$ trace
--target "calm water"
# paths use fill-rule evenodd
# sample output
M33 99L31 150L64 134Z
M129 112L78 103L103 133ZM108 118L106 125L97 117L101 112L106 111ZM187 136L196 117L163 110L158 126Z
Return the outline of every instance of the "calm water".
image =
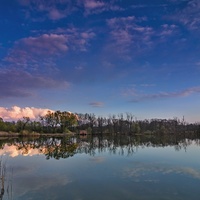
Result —
M1 191L0 199L33 200L42 200L46 199L51 200L65 199L76 200L134 200L144 200L148 199L157 200L168 200L166 199L184 200L193 199L198 200L200 195L200 139L184 139L178 138L130 137L122 136L120 137L100 137L53 139L52 138L46 139L42 138L38 139L25 139L21 140L17 139L8 141L4 140L0 141L1 148L0 152L1 158L1 170L6 169L5 173L1 174L5 179L0 179L2 188L2 180L4 180L4 193Z

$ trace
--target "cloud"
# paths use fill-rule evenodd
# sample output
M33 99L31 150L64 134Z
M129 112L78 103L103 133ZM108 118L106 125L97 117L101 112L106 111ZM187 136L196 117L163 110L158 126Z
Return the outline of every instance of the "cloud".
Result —
M91 30L80 30L75 28L67 29L63 29L59 28L51 31L53 33L44 34L34 37L29 37L21 39L15 42L14 47L10 49L9 53L4 61L12 63L16 66L20 67L27 68L33 67L34 68L50 60L53 64L55 62L54 60L60 56L62 56L70 50L73 51L87 51L87 48L91 39L95 38L95 33Z
M21 39L17 41L16 41L14 46L10 51L8 55L4 60L11 63L15 63L15 65L19 65L25 67L29 65L29 63L36 64L38 63L38 60L44 60L44 59L49 57L50 56L54 56L59 55L62 53L66 52L68 49L67 43L68 39L65 35L60 34L44 34L37 37L30 37Z
M32 37L24 38L20 40L15 42L14 47L10 49L8 54L5 58L4 61L6 62L7 66L11 65L12 67L20 69L26 69L34 71L36 71L42 67L43 69L46 67L49 69L45 72L47 72L53 67L55 72L56 70L55 59L62 54L67 52L68 48L67 43L66 45L67 38L64 37L66 36L54 34L43 34L43 35L36 37Z
M105 3L101 1L91 0L85 0L84 3L85 8L88 9L93 9L100 8L105 6Z
M14 46L11 48L1 64L0 75L0 90L1 88L0 98L11 97L26 97L33 96L35 90L40 89L65 88L68 88L71 84L63 79L57 78L61 73L56 63L58 59L63 58L65 54L69 51L87 51L90 45L90 41L95 37L95 33L91 30L84 30L73 28L67 29L57 28L59 29L50 30L48 34L47 33L33 37L23 38L15 42Z
M69 50L78 51L87 51L88 46L90 46L90 41L95 38L96 35L94 31L90 29L88 30L79 29L74 27L70 28L66 28L68 29L63 28L59 28L52 31L58 34L63 34L68 39L67 42L69 49Z
M138 93L135 88L131 89L127 89L122 92L122 95L129 96L134 96L134 99L131 100L131 102L137 102L150 100L154 99L171 98L182 97L186 97L196 93L200 93L200 86L196 87L188 88L187 89L175 92L162 92L155 94L148 94Z
M152 27L140 25L141 18L140 20L138 19L134 16L129 16L127 17L118 17L112 18L107 20L107 24L110 29L110 45L111 49L112 49L121 56L126 55L130 55L131 50L133 52L132 56L145 48L150 48L152 43L151 38L152 34L153 35L154 31Z
M161 25L161 30L159 34L158 32L158 36L164 37L168 36L167 37L171 35L173 35L177 32L178 28L175 24L165 24Z
M107 11L123 11L124 9L119 6L115 4L114 5L114 1L111 1L107 2L109 1L95 0L83 0L85 1L80 0L78 1L80 5L83 5L85 11L85 15L97 14Z
M33 37L25 38L16 43L19 45L26 46L30 48L31 53L36 54L41 54L42 52L43 56L46 52L49 55L54 54L58 52L63 52L68 50L68 48L66 44L67 40L66 36L62 35L54 34L44 34L38 37Z
M93 102L89 103L90 106L95 107L103 107L104 105L104 103L102 102Z
M22 108L17 106L14 106L10 108L0 107L0 117L7 121L22 119L24 117L28 117L33 120L38 118L39 116L43 116L51 109L46 109L31 107L26 107Z
M178 11L173 15L168 17L168 18L173 19L173 20L181 23L190 30L199 30L200 22L200 11L199 13L200 7L200 1L198 0L192 0L188 1L176 1L173 3L180 4Z
M109 39L106 50L113 53L117 53L121 57L130 60L135 57L158 47L159 48L160 43L165 43L170 39L171 44L177 43L176 36L181 36L180 27L174 21L170 23L169 20L165 22L166 17L163 17L163 19L153 19L147 15L148 16L139 17L136 15L131 15L124 17L117 17L111 18L106 20L109 31ZM145 6L151 7L158 6L162 8L164 13L165 7L169 6L172 4L166 5L150 5ZM159 23L155 25L155 20ZM174 42L171 40L174 39ZM143 9L142 5L141 9Z
M66 16L64 12L60 12L58 9L52 8L54 9L49 10L49 15L48 13L49 18L53 20L57 20L65 17Z
M155 6L155 8L158 7L167 7L167 4L159 4L160 2L157 4L142 4L136 5L132 5L131 8L136 9L140 8L144 8L149 7L147 8L152 7L154 8Z
M72 13L77 11L80 9L84 9L84 13L85 15L98 14L107 11L123 11L124 9L119 6L115 4L115 1L92 0L50 0L46 1L36 0L18 0L19 4L25 8L25 12L27 17L33 21L43 21L46 19L53 20L53 21L58 20L65 18ZM39 12L42 16L42 20L40 15L39 14L40 18L35 17Z
M69 83L63 80L57 80L51 77L46 76L48 75L43 75L35 73L31 73L21 70L12 69L8 70L0 70L0 88L1 92L0 95L0 99L6 98L9 97L26 97L33 96L34 91L37 89L43 89L62 88L67 88L71 85Z
M44 15L47 18L51 20L59 20L68 16L73 10L72 5L71 6L72 2L71 0L50 0L46 1L36 0L18 0L19 4L25 8L26 8L26 13L28 12L28 15L31 20L33 20L33 18L36 16L35 13L40 13ZM35 20L37 20L38 19L34 19ZM35 16L33 17L31 16ZM27 9L28 7L28 10Z

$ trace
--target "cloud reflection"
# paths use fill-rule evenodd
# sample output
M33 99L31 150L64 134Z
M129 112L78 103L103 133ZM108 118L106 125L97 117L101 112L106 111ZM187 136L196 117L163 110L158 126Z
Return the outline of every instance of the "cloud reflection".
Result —
M5 144L4 148L2 149L0 149L0 156L7 155L11 157L16 157L20 155L27 156L31 156L43 154L39 149L34 149L30 147L27 146L26 151L24 149L22 150L18 150L16 146L14 145L10 145L12 146Z
M137 182L139 177L140 178L147 176L151 173L159 173L163 175L170 174L178 174L192 177L196 179L200 179L200 170L195 169L191 167L188 167L166 166L159 164L149 164L139 163L135 163L133 168L128 167L123 169L123 176L127 178L127 177L132 178L136 178ZM151 182L156 181L157 183L157 180L151 180Z

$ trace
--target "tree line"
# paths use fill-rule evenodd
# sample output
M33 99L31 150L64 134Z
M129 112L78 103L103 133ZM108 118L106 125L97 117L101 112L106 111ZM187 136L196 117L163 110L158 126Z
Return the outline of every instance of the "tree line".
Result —
M167 133L174 134L178 133L191 134L200 134L200 123L189 123L185 121L184 116L182 120L177 118L169 119L152 119L138 120L132 113L128 113L115 115L110 115L107 117L96 116L95 114L81 114L64 111L63 112L59 111L51 112L49 110L45 116L40 116L38 120L36 121L31 120L29 117L24 117L16 122L14 121L11 122L5 121L0 117L0 131L23 133L68 133L72 132L76 133L80 133L81 130L85 130L87 134L115 134L113 135L122 134L169 134Z

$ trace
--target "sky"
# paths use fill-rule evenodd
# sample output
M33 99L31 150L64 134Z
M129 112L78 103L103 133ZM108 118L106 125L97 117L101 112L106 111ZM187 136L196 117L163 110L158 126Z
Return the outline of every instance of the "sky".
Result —
M131 113L138 119L145 119L160 118L171 119L175 117L181 118L184 116L187 122L200 122L200 13L200 0L81 0L1 0L0 11L0 117L7 120L20 118L25 115L32 118L49 110L69 111L79 113L93 113L98 116L110 116L108 114Z

